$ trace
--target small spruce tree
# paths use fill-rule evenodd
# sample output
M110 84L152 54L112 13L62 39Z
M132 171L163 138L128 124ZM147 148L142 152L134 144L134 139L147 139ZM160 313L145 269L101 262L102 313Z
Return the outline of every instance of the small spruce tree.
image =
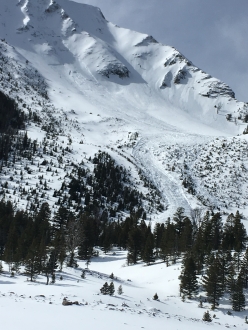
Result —
M209 311L206 311L203 315L203 321L208 322L212 322L212 319L210 314Z
M123 293L123 289L121 284L118 288L118 292L117 290L118 294L118 295L122 295Z
M110 294L109 293L109 286L107 282L105 282L105 283L101 289L100 288L100 292L104 295Z
M111 282L109 286L109 292L108 292L110 296L113 296L115 292L115 288L113 282Z
M159 297L158 296L156 292L153 297L153 300L158 300Z

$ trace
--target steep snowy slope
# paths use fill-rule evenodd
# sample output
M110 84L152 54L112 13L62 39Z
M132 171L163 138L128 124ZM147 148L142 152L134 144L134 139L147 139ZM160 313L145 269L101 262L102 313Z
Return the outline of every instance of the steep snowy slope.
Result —
M167 211L160 216L161 220L175 211L178 206L183 206L188 213L192 207L203 205L199 194L193 196L183 185L179 177L173 176L160 164L159 153L165 151L168 145L183 143L186 149L195 144L208 144L214 137L236 135L243 132L246 126L248 108L246 104L235 100L233 92L227 85L212 77L196 67L173 47L162 45L149 36L118 27L107 21L99 9L88 5L83 5L67 0L19 0L14 1L2 0L0 4L0 22L1 54L12 63L22 63L22 68L8 66L3 63L1 67L3 79L0 88L13 97L20 97L25 101L19 102L23 110L23 103L39 115L46 124L51 123L59 145L69 138L72 154L68 155L68 159L79 163L85 156L91 156L100 149L109 151L118 162L132 169L134 177L138 179L139 167L161 193L161 199ZM29 136L41 142L45 135L44 126L30 123L28 130ZM19 83L27 70L33 73L34 80L27 83L34 89L34 93L25 92L24 83ZM214 194L214 207L224 206ZM199 177L192 171L192 179L197 186ZM163 147L157 148L157 141L162 141ZM33 182L38 179L38 175L33 175ZM11 76L6 80L7 71ZM7 182L10 175L4 178ZM18 84L16 88L9 87ZM125 159L132 159L131 163ZM43 98L38 102L39 97Z
M179 121L175 113L179 111L185 121L189 116L200 122L233 134L239 130L225 120L225 116L229 113L239 118L239 112L246 111L246 106L236 101L232 90L223 83L203 72L172 47L161 45L151 37L135 32L120 28L106 21L99 9L86 5L78 4L68 0L50 1L39 1L25 0L15 4L5 1L1 2L2 21L1 36L18 49L48 79L53 78L49 85L54 84L55 75L67 80L71 87L82 93L87 85L96 90L112 93L117 102L122 100L119 94L123 95L132 108L125 110L133 116L133 111L140 108L142 112L167 123L172 123L177 126ZM118 105L123 111L123 104ZM14 19L16 26L11 25ZM96 95L95 99L103 100ZM104 104L112 105L105 100ZM6 20L7 15L12 18ZM91 96L86 93L85 98Z

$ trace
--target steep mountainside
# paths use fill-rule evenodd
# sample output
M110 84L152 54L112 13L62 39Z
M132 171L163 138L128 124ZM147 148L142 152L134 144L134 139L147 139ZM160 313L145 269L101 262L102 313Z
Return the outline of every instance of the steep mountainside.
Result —
M118 27L107 21L99 9L67 0L19 0L13 1L1 0L0 8L0 90L15 101L26 119L26 128L19 134L2 159L1 173L2 193L7 198L12 198L18 207L29 208L39 200L47 200L56 209L59 198L64 194L71 194L65 188L72 178L72 173L80 167L94 176L93 156L100 151L109 153L116 163L129 171L129 183L124 183L143 194L138 207L142 207L155 218L163 221L181 205L187 212L196 207L231 208L246 208L246 198L248 186L246 179L246 170L248 165L246 136L236 136L245 132L248 119L248 104L236 101L233 91L224 83L202 71L172 47L160 44L153 37ZM17 142L24 138L25 148L21 150ZM89 194L93 203L94 194L88 181ZM110 208L116 211L119 205L113 203ZM84 205L85 192L78 203ZM30 141L25 143L25 130Z

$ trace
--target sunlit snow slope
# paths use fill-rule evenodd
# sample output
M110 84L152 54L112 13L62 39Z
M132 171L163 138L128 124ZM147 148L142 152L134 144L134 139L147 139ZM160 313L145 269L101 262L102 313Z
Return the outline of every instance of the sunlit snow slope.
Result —
M159 155L164 152L168 146L180 144L185 150L192 151L192 145L202 146L220 136L229 137L243 132L246 126L244 119L248 109L247 104L237 101L233 92L227 85L212 77L195 66L174 48L160 44L150 36L118 27L107 21L99 9L92 6L79 4L68 0L0 0L0 38L15 48L6 50L8 56L17 58L30 67L36 69L46 82L49 97L54 107L68 114L68 118L77 122L78 129L74 131L68 126L65 130L66 135L70 134L73 142L75 160L81 160L83 153L92 154L98 150L112 150L113 157L118 154L118 161L121 162L120 157L132 157L134 164L143 170L145 174L161 192L168 215L175 211L178 206L183 206L187 212L203 202L192 195L182 185L179 173L170 170L160 162ZM38 134L30 126L30 135L39 138ZM193 177L194 184L199 186L199 177ZM215 197L213 205L217 207L221 204ZM176 169L178 157L173 160ZM84 144L78 144L83 137ZM30 97L26 95L27 104ZM41 111L37 105L36 111Z

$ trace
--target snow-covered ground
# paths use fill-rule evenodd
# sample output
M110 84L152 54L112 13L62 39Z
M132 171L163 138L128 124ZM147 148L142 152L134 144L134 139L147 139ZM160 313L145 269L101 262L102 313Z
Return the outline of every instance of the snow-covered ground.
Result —
M64 330L69 328L88 327L95 329L139 329L166 328L174 330L179 329L207 329L211 326L217 329L235 328L246 329L248 325L244 323L246 312L227 314L230 309L228 298L223 299L218 309L210 312L211 316L216 315L211 324L202 321L203 313L210 309L209 303L204 303L202 308L198 307L199 301L193 299L182 302L179 296L179 285L180 263L168 267L163 263L147 266L141 264L134 266L126 266L126 252L117 250L105 255L101 253L99 257L93 259L86 273L86 278L82 279L81 274L86 264L80 261L78 269L66 268L61 272L57 272L55 284L45 285L46 281L45 277L39 276L35 282L31 282L23 275L16 275L11 278L5 266L5 271L0 277L0 295L1 323L4 329L37 329L52 328ZM102 295L99 290L105 282L111 283L110 273L114 274L113 282L116 290L114 296ZM72 302L78 301L79 305L63 306L62 302L65 297ZM117 290L121 284L124 291L122 295L118 295ZM160 297L158 301L152 300L155 293ZM61 281L60 276L64 277Z

